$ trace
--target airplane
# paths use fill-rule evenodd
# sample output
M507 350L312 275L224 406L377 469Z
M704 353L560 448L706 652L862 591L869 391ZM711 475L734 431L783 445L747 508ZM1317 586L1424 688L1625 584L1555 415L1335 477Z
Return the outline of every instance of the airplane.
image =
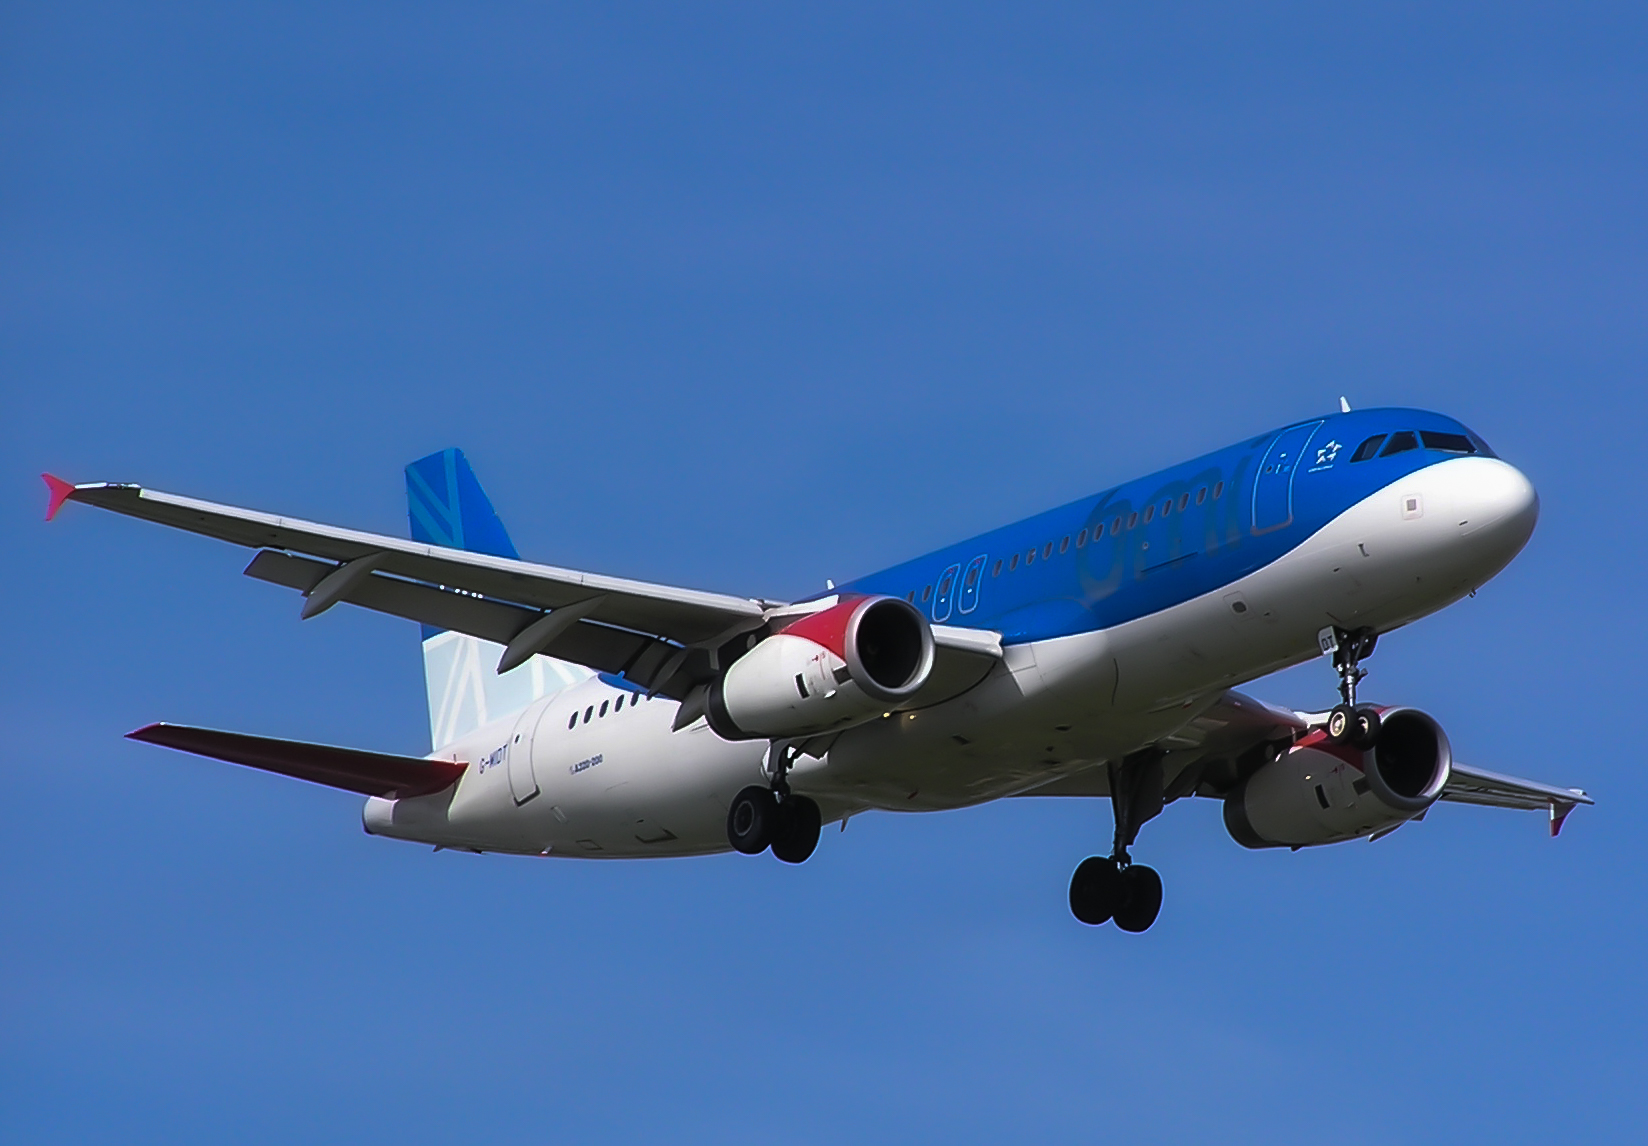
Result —
M1180 798L1220 799L1227 833L1244 848L1302 848L1390 834L1444 801L1547 812L1552 837L1587 793L1482 770L1457 760L1441 724L1418 707L1363 703L1357 693L1378 638L1473 593L1519 554L1534 530L1540 503L1529 480L1456 419L1414 408L1352 410L1342 398L1339 412L1306 419L797 601L774 601L635 581L522 560L461 451L444 449L406 467L410 536L401 540L116 483L72 484L48 474L48 521L71 500L255 549L246 575L302 593L304 620L343 602L421 623L433 751L421 759L159 722L129 737L363 794L367 833L461 851L591 859L770 852L792 865L813 855L823 826L868 811L936 811L1011 797L1109 797L1115 825L1109 852L1081 860L1069 885L1070 911L1080 922L1142 933L1159 916L1162 879L1131 856L1142 826ZM1236 686L1318 656L1333 658L1338 700L1321 711L1297 712L1236 692Z

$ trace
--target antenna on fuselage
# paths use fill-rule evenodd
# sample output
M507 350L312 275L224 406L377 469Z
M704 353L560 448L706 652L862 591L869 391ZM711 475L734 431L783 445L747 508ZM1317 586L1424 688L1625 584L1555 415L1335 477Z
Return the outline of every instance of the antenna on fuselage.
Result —
M1351 408L1346 397L1342 395L1339 399L1340 411L1342 413L1347 413L1351 412Z

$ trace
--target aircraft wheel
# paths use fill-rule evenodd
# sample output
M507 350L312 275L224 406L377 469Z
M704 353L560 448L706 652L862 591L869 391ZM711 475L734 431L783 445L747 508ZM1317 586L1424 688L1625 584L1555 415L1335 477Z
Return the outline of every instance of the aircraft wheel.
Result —
M1137 933L1147 930L1154 922L1160 910L1163 892L1161 878L1155 870L1141 865L1131 865L1119 873L1119 892L1114 912L1114 920L1120 930Z
M804 796L791 795L777 805L777 817L771 845L774 856L787 863L798 864L809 858L816 848L821 832L821 813L817 803Z
M1370 706L1355 710L1351 733L1348 738L1352 746L1364 751L1370 750L1376 745L1381 725L1381 721L1378 711Z
M1069 902L1072 913L1078 921L1090 925L1100 925L1111 919L1118 897L1120 874L1113 860L1102 857L1090 857L1079 864L1072 877L1069 892Z
M770 789L758 786L750 786L739 792L730 805L727 822L728 839L734 849L744 854L755 855L766 849L772 841L777 826L779 805Z
M1332 742L1338 744L1347 742L1352 736L1356 726L1356 712L1347 705L1342 704L1334 707L1329 713L1325 729L1328 739Z

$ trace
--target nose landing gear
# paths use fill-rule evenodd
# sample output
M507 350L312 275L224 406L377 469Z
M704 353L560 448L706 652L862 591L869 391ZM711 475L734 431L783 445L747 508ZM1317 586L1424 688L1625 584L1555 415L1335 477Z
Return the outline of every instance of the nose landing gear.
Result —
M1159 914L1163 893L1161 877L1151 868L1132 863L1128 851L1143 823L1159 814L1163 805L1162 753L1148 750L1108 766L1112 805L1116 823L1112 855L1108 857L1089 857L1078 866L1070 882L1069 901L1073 915L1082 923L1097 926L1113 919L1119 929L1133 933L1147 931Z
M770 753L773 780L770 788L753 785L741 790L729 806L727 825L728 840L732 847L743 854L756 855L770 847L775 857L787 863L798 864L807 860L816 848L821 830L821 811L813 799L792 793L787 780L787 772L795 757L794 749L786 741L774 741Z
M1364 750L1371 749L1379 736L1380 720L1377 710L1369 706L1358 706L1356 700L1357 686L1368 674L1360 665L1361 660L1372 655L1377 642L1377 634L1367 629L1352 631L1333 628L1322 631L1321 640L1325 648L1331 648L1334 666L1340 678L1339 689L1341 702L1329 712L1326 729L1329 740Z

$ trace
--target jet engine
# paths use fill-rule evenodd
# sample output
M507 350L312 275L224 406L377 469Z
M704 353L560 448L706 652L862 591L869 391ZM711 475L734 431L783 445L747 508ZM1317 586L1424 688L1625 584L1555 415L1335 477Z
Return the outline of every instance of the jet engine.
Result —
M1452 761L1448 738L1435 720L1419 710L1399 707L1382 710L1375 747L1366 751L1330 742L1322 729L1311 732L1277 758L1261 767L1225 796L1224 817L1229 834L1244 847L1305 847L1352 839L1391 829L1425 812L1440 795L1449 778Z
M861 597L801 617L781 631L762 640L737 660L711 685L704 704L709 727L729 740L806 736L840 729L869 720L911 698L928 680L934 661L934 640L927 619L905 600L888 597Z

